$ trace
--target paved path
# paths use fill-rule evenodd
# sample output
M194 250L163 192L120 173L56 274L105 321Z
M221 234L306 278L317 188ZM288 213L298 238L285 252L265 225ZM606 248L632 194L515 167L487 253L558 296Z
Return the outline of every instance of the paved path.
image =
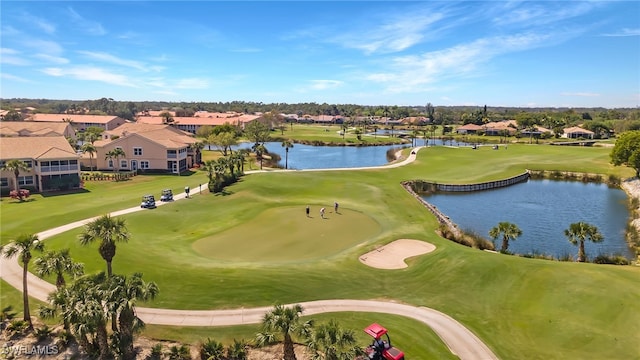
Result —
M497 359L496 355L473 333L454 319L441 312L428 308L381 301L337 299L339 300L324 300L299 303L304 307L304 315L338 312L367 312L393 314L411 318L430 326L449 348L451 352L463 360L490 360ZM221 310L182 310L136 307L137 315L147 324L182 326L222 326L260 323L264 314L273 307ZM2 258L0 262L0 277L17 289L22 290L22 268L15 257L11 259ZM42 301L47 301L48 294L55 290L55 286L29 273L28 278L30 296ZM38 233L38 239L43 240L60 233L83 226L97 217L94 217L65 225ZM390 168L401 166L414 161L420 148L416 148L405 160L384 166L348 169L302 170L275 170L278 171L312 171ZM152 211L138 206L114 212L109 215L117 216L139 211ZM174 196L175 201L186 199L185 192ZM198 194L201 187L190 190L190 195ZM164 206L170 203L157 202L158 206ZM207 189L206 183L203 188Z

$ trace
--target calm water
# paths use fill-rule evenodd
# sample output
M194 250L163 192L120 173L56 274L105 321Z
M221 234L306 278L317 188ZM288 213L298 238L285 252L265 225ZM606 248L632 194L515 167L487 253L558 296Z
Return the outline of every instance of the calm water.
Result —
M627 197L623 190L609 188L602 184L586 184L579 182L570 182L543 180L530 180L530 181L499 189L468 193L440 193L422 197L427 201L436 206L463 230L473 232L489 239L488 231L500 222L505 221L516 224L523 232L522 236L509 244L509 250L515 253L544 253L558 257L568 254L576 257L578 249L567 240L563 232L572 223L582 221L595 225L604 236L604 241L600 243L586 242L585 249L588 257L596 256L601 253L623 255L629 258L634 258L624 239L626 225L629 215L626 205ZM500 246L500 239L495 243Z
M387 163L386 154L388 149L401 147L401 145L383 146L365 146L361 147L351 146L317 146L298 144L294 144L294 147L289 149L288 164L288 169L316 169L333 168L366 167L383 165ZM285 162L285 149L280 142L269 142L264 144L269 152L279 154L282 158L280 163L284 168ZM252 143L241 143L238 148L251 148Z

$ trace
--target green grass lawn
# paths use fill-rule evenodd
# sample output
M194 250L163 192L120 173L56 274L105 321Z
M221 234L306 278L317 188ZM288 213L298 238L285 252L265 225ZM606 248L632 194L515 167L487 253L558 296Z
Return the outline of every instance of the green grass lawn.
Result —
M386 143L402 144L403 140L397 137L384 136L380 135L362 135L359 141L352 126L348 129L343 137L340 133L342 130L342 125L338 124L329 125L311 124L296 124L292 126L286 126L283 131L279 130L272 132L271 137L281 139L290 139L296 141L320 141L335 144L363 144L367 145L376 144L388 144Z
M506 151L482 147L478 150L435 147L422 150L414 164L386 170L271 173L251 174L229 188L225 196L206 194L150 210L125 216L132 238L129 243L119 244L113 267L116 273L144 272L144 279L157 282L161 295L148 306L190 309L234 308L335 298L383 299L430 307L446 313L469 327L503 359L576 359L637 358L640 323L640 268L536 260L482 252L439 238L434 231L438 224L432 215L400 187L400 181L414 179L451 183L481 182L512 176L527 169L578 171L633 176L632 170L608 165L609 149L599 148L510 145ZM127 183L91 184L92 191L72 196L75 201L67 201L69 195L54 197L36 197L36 201L20 204L4 199L0 204L3 241L25 231L32 233L115 209L138 205L139 194L169 186L177 190L185 185L207 180L202 173L187 177L143 177ZM431 242L438 248L432 253L410 259L408 268L388 271L369 268L358 261L358 256L372 248L399 238L413 238ZM73 257L85 263L87 272L103 270L105 266L97 251L97 246L80 247L76 238L80 228L47 240L48 248L70 247ZM416 330L399 337L421 358L433 344L429 334ZM204 334L205 329L152 327L159 338L169 338L179 331L183 336ZM320 222L317 210L321 205L332 211L333 201L340 201L341 217L328 213L329 220ZM358 329L372 317L339 316L345 326ZM394 335L412 327L406 318L388 326ZM308 227L312 247L296 234ZM304 206L312 205L312 221L304 216ZM260 253L266 254L270 261L259 260ZM324 230L328 240L318 240Z

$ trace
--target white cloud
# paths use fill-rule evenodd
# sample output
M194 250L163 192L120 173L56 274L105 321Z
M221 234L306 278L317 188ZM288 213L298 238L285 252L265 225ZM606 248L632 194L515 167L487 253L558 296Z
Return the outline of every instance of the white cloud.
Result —
M63 49L61 45L56 42L52 41L39 39L35 39L31 38L32 39L24 39L24 45L35 50L35 52L40 53L47 54L53 56L58 56L63 53Z
M94 21L88 20L83 17L72 8L68 6L68 12L72 21L73 21L87 33L93 35L105 35L106 31L100 23Z
M78 80L93 81L97 81L121 86L132 87L137 87L129 78L121 74L116 74L100 68L88 66L77 66L64 69L62 68L46 68L41 71L49 76L64 77L70 77Z
M343 85L343 81L333 80L311 80L310 83L311 81L310 89L317 90L322 90L331 89L339 87Z
M581 92L564 92L559 95L565 96L580 97L598 97L601 95L597 93Z
M0 48L0 55L4 55L2 56L9 55L16 55L20 53L19 51L14 49L8 48Z
M528 2L524 1L522 2L510 2L503 6L499 6L493 10L494 17L491 21L497 25L515 25L521 28L535 26L539 26L557 23L561 23L567 20L584 15L601 6L596 2L575 2L571 1L563 2L556 2L548 1L540 3ZM494 15L497 11L500 15Z
M0 77L7 80L20 82L24 82L26 83L31 82L30 80L20 77L9 74L2 72L4 73L0 73Z
M209 83L208 81L204 79L192 78L184 78L186 79L181 79L176 82L175 87L181 89L205 89L209 87Z
M619 37L636 36L640 36L640 28L633 28L635 29L629 28L625 28L613 33L607 33L602 35L602 36L613 37Z
M387 84L387 90L393 92L415 92L424 91L426 86L436 83L445 79L477 76L480 69L480 65L486 63L493 58L507 53L525 50L545 45L550 43L550 35L529 33L509 36L499 36L479 39L470 43L458 45L450 48L417 55L395 57L388 62L388 70L381 72L365 75L366 80Z
M35 57L51 63L61 64L65 64L69 63L69 60L65 58L46 54L36 54Z
M77 51L78 53L83 55L91 59L113 64L124 66L132 68L143 71L148 70L144 63L134 60L123 59L107 53L102 52L82 51Z
M47 21L43 19L28 13L22 13L21 18L22 21L29 24L29 26L34 26L41 29L43 31L48 34L53 34L56 30L56 26Z

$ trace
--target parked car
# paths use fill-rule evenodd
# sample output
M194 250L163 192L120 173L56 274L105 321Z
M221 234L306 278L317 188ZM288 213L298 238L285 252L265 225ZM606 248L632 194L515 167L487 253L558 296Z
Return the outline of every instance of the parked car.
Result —
M153 195L144 195L142 199L141 206L141 208L155 208L156 206L155 199Z
M167 201L173 201L173 194L171 189L164 189L163 191L162 189L162 194L160 198L160 201L164 202Z

